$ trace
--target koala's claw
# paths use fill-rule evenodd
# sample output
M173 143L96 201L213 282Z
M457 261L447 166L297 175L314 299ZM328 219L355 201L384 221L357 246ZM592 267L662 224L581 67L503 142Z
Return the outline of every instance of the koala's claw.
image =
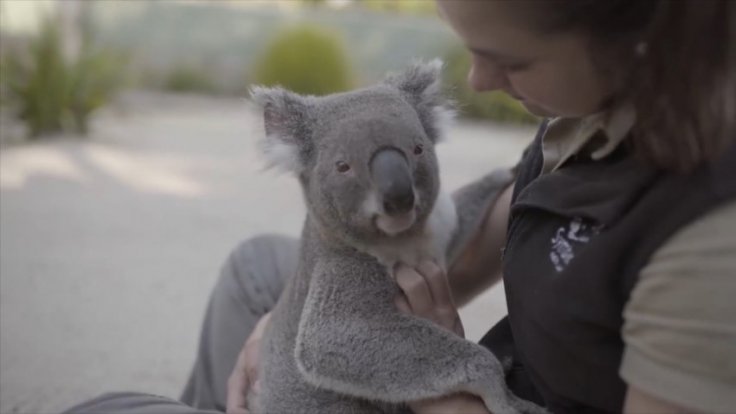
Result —
M504 373L507 374L511 371L513 364L513 358L509 356L506 356L499 360L500 364L501 363Z

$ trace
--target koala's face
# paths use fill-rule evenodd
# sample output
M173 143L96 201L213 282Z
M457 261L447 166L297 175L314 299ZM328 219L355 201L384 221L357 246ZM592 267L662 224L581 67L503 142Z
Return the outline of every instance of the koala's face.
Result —
M341 231L364 242L372 242L385 237L398 237L419 230L433 207L439 189L439 174L433 141L428 137L414 109L397 95L388 91L363 91L336 96L322 113L337 114L328 122L323 122L316 131L315 160L302 174L310 210L323 224L336 232ZM346 113L348 107L354 109Z
M443 114L438 84L439 65L414 66L402 76L381 85L357 91L323 97L302 97L280 90L256 90L261 102L265 100L267 139L266 151L276 163L298 173L310 213L323 229L344 239L373 244L387 238L396 238L414 234L422 228L433 207L439 188L439 174L434 145L439 135L438 124L444 120L436 119Z

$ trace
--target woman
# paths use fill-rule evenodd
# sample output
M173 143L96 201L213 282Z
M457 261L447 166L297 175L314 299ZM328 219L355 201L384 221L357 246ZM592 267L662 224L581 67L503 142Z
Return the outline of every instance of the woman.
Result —
M480 341L498 355L514 359L506 381L517 394L545 405L553 412L726 412L736 407L736 290L736 48L734 39L736 4L725 0L644 0L472 1L438 0L439 13L464 42L474 58L468 81L478 92L501 90L520 101L531 112L547 118L535 139L494 204L477 236L446 274L433 264L397 269L397 280L404 294L396 300L400 309L432 320L461 334L456 308L499 280L502 266L510 314ZM296 241L262 236L235 249L212 296L202 334L198 359L182 401L193 407L244 413L246 393L257 392L257 349L266 314L280 294L283 276L291 273L296 253ZM112 394L73 408L72 412L195 412L175 402L141 394ZM472 395L454 395L439 400L415 402L410 405L416 413L486 413L483 403ZM455 301L437 302L437 289L449 289Z
M736 407L736 307L730 298L736 291L736 160L735 139L736 101L734 53L734 4L716 1L641 1L459 2L439 1L440 13L474 54L469 83L478 91L503 90L539 116L558 117L544 127L519 166L515 187L499 199L476 249L481 252L495 251L493 235L503 231L511 195L511 214L502 262L510 316L481 341L497 353L511 353L518 365L508 380L518 393L544 403L554 412L730 412ZM485 412L473 398L456 397L415 406L417 412ZM411 309L435 309L420 283L403 283ZM468 291L453 272L448 275L454 292ZM405 269L399 277L418 279L417 272ZM421 315L449 325L435 316L438 312L426 311ZM470 270L490 267L465 264Z
M502 90L521 101L533 113L557 118L544 127L521 161L514 188L500 198L495 209L508 209L508 193L513 193L503 264L510 319L496 327L482 340L498 353L511 352L523 373L513 372L508 381L518 392L546 404L553 412L726 412L736 407L732 390L736 388L736 308L729 297L736 292L736 182L734 139L736 67L734 63L734 5L723 1L606 1L566 0L545 2L439 2L440 13L474 54L469 82L477 91ZM420 405L416 412L484 412L472 398L456 398ZM419 287L405 292L412 309L435 309L421 293L421 283L410 284ZM492 211L484 233L489 236L502 230L507 212L500 212L497 226ZM479 251L494 251L492 241Z

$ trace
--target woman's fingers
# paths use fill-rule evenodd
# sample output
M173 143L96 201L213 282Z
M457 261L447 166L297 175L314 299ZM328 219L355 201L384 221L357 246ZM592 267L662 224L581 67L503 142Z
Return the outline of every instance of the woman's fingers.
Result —
M250 380L249 382L246 366L246 352L248 348L247 342L239 354L233 371L228 379L227 385L226 408L227 414L248 414L247 407L247 394L250 388Z
M395 271L396 281L403 293L396 298L396 306L402 311L426 319L430 320L464 338L464 330L450 292L446 274L442 268L432 262L424 261L419 264L416 269L405 265L398 265Z
M448 396L442 397L435 399L410 402L409 405L413 413L418 414L490 414L482 401L479 397L468 394L455 394Z
M423 277L426 282L436 306L449 306L454 307L445 271L436 264L430 261L422 261L417 267L418 273Z
M255 393L259 392L258 373L259 348L263 333L270 319L270 312L259 320L251 334L245 342L242 349L239 353L233 370L227 382L226 409L227 414L248 414L247 403L249 393Z
M431 319L431 314L434 306L432 296L428 286L423 276L418 273L414 268L404 265L400 265L396 268L395 275L396 281L406 298L412 314L421 317Z
M430 261L422 261L417 268L419 274L423 276L427 284L433 299L436 322L440 325L464 338L464 330L450 290L446 272L439 266L435 263Z
M399 293L396 297L394 302L399 311L406 314L412 314L411 308L406 297L403 293Z

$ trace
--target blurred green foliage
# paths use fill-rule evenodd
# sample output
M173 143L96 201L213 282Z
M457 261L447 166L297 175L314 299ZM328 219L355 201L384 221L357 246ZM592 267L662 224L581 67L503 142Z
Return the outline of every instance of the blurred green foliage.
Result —
M335 33L310 25L303 25L285 30L277 35L271 44L267 48L265 53L256 64L252 76L252 82L269 86L280 85L295 92L304 94L321 95L348 90L352 87L354 77L340 37Z
M428 0L358 0L356 3L368 9L379 11L426 15L435 14L436 12L436 6L434 1Z
M471 63L469 52L459 45L451 49L445 56L444 82L449 89L449 93L456 101L460 115L471 118L486 119L505 123L524 124L534 124L539 122L538 118L531 114L518 102L503 92L480 93L472 90L467 82L467 76Z
M76 58L68 62L64 55L64 46L59 23L53 18L48 17L43 20L38 34L30 40L27 48L19 48L4 54L1 64L3 88L5 96L4 103L17 112L17 116L27 125L28 134L32 138L45 134L68 131L86 134L90 115L96 109L102 106L110 100L123 81L123 68L126 60L123 55L95 47L91 41L89 32L84 32L80 52Z
M166 75L163 85L164 90L176 92L213 93L217 93L217 88L209 74L203 70L193 66L185 66L178 66Z

